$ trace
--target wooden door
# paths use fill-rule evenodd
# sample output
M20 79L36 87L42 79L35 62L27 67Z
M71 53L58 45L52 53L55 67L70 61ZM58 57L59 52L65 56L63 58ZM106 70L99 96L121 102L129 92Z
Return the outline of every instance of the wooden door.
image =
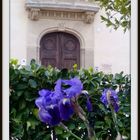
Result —
M60 69L64 68L71 69L74 64L77 64L79 69L80 65L80 44L78 39L74 36L68 33L58 32L53 32L55 33L50 33L43 36L40 42L40 56L41 64L46 66L50 65L54 67L56 67Z

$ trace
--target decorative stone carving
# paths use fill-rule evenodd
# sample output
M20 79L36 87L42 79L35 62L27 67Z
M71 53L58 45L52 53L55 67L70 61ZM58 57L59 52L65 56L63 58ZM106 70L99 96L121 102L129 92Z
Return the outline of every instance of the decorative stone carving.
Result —
M65 26L66 26L64 22L60 23L58 25L58 31L65 31Z
M84 19L85 23L92 23L94 20L95 13L93 12L86 12L85 15L85 21Z
M59 19L72 20L83 21L85 16L84 17L84 13L76 12L62 11L54 11L48 10L46 11L40 11L40 19L46 19L44 18L55 19Z
M39 18L45 19L43 18L64 19L69 20L84 21L86 23L91 23L93 22L95 13L97 13L99 9L99 6L95 4L87 3L81 3L81 1L86 1L84 0L77 0L72 2L74 3L70 3L70 1L67 2L61 1L58 2L57 0L52 1L50 0L27 0L26 5L25 3L26 8L29 12L29 18L32 20L38 20Z
M39 15L40 9L36 8L31 8L29 12L29 13L28 17L32 20L38 20L39 19Z

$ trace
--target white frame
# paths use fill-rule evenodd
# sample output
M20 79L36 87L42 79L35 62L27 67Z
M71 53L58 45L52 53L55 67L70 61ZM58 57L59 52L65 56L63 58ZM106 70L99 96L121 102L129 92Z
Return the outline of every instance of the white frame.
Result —
M132 1L131 2L132 13L131 20L132 18L131 25L131 67L131 83L132 89L131 87L131 92L133 96L131 96L131 140L137 140L138 138L138 128L137 130L138 122L138 90L137 92L138 85L137 80L138 80L137 76L138 76L137 56L138 44L137 45L138 38L137 40L138 28L137 22L138 16L138 0L134 0ZM3 74L3 96L2 100L3 110L3 116L2 114L3 120L3 124L2 128L3 132L3 139L1 140L8 140L9 138L9 54L10 48L9 50L10 41L7 41L11 38L9 38L10 30L9 32L10 24L10 16L9 10L10 12L9 5L9 1L11 0L3 0L2 4L3 4L3 27L3 64L2 68Z

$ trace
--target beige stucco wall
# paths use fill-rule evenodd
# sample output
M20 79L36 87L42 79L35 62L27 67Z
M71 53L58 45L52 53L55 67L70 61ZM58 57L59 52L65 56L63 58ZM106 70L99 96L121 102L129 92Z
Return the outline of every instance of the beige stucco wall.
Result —
M37 21L33 21L28 19L28 15L25 9L24 4L24 0L11 0L11 21L10 26L11 24L10 30L11 34L10 45L10 58L16 58L20 60L24 58L27 59L27 63L31 58L35 58L39 63L39 41L42 35L48 32L55 31L63 31L71 33L78 37L80 41L81 47L81 66L87 68L90 66L95 67L97 66L99 70L103 70L106 72L113 72L111 73L119 72L123 70L126 73L130 73L130 35L129 31L124 34L122 30L120 29L116 31L106 28L105 24L101 23L100 16L104 12L100 11L96 14L93 24L87 24L81 21L60 20L48 19L41 19Z
M24 4L24 0L10 0L10 57L12 58L16 58L20 60L24 58L26 58L26 47L27 31L27 20L28 20L27 16L27 12L25 11Z
M109 68L109 67L111 68L111 72L116 73L114 72L119 72L123 70L126 73L130 73L130 31L128 31L124 34L123 30L121 29L119 29L116 31L110 28L107 28L104 23L101 23L100 16L100 14L104 14L103 13L101 10L100 12L96 14L96 18L94 22L94 38L95 36L94 45L94 65L100 67L98 68L104 70L106 66L107 67L105 71L110 71Z

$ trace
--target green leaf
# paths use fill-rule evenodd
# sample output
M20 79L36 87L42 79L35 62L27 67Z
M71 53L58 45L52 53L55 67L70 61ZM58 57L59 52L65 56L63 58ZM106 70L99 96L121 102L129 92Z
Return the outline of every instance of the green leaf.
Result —
M22 89L21 91L17 91L16 94L19 98L24 92Z
M36 118L38 118L38 114L39 110L37 109L33 109L33 113L35 117L36 115Z
M43 140L51 140L51 135L49 133L47 136L46 134L43 138Z
M100 104L98 105L101 110L105 112L106 112L106 110L103 104Z
M17 83L16 90L24 90L28 88L28 85L25 83L19 83L18 85Z
M15 108L11 108L13 109L9 109L11 110L10 115L13 115L14 119L16 115L16 109Z
M107 116L106 115L105 119L108 126L111 127L112 120Z
M69 126L70 131L71 130L75 129L75 125L71 123Z
M26 123L27 123L27 127L26 129L28 132L30 125L31 127L31 124L28 120Z
M119 127L123 127L123 124L119 119L117 123Z
M17 65L18 63L18 59L15 59L11 58L10 60L10 64Z
M25 100L30 101L30 102L36 99L37 98L37 94L35 97L35 94L31 92L27 91L25 91L24 94Z
M62 137L65 138L66 138L70 136L71 136L71 134L67 132L66 132L64 133L63 133Z
M30 126L32 129L35 129L37 125L38 126L39 125L39 121L34 118L35 117L30 117L27 122L27 128L29 129ZM27 129L27 131L28 131L28 130Z
M14 122L12 122L11 126L12 130L11 128L12 133L11 131L13 137L15 137L21 139L22 139L22 138L24 134L24 128L22 123L18 124Z
M84 123L80 123L79 127L81 127L83 129L87 128L86 127ZM79 130L78 127L77 129Z
M56 134L60 135L60 134L64 133L63 132L62 128L58 127L55 127L55 130Z
M25 100L21 99L23 100L20 100L19 105L20 110L25 108L26 107L26 103Z
M29 80L29 84L32 88L36 88L37 86L37 84L35 80L31 79Z
M102 128L104 126L104 122L100 122L98 121L96 122L95 123L95 128Z
M77 64L74 64L73 67L74 70L77 70L78 66Z

